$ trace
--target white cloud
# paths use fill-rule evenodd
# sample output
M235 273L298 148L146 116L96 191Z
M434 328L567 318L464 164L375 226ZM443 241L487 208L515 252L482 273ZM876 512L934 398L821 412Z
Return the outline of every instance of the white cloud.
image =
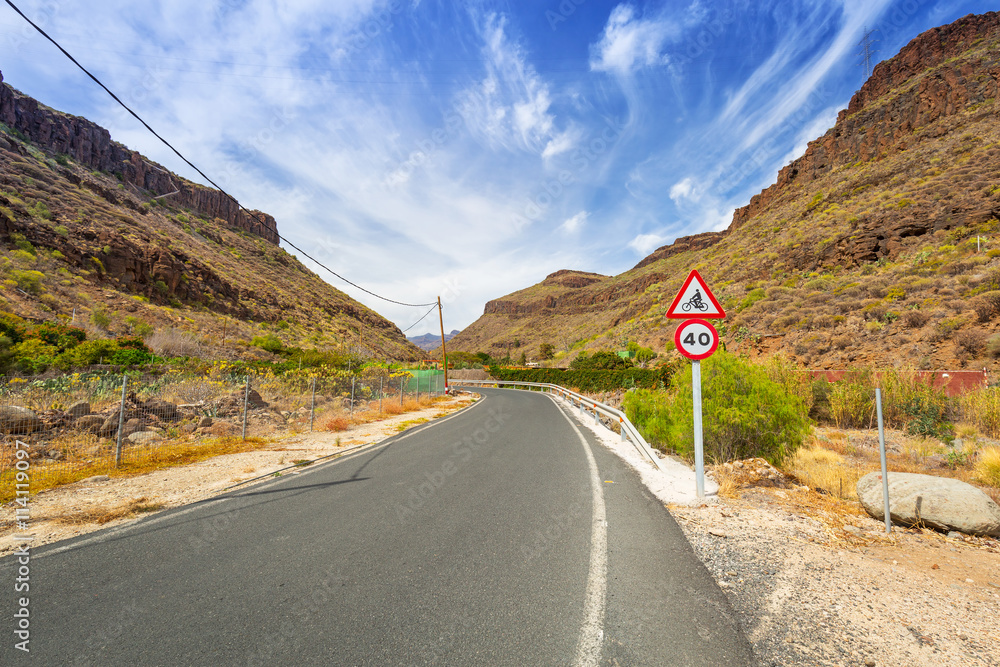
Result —
M559 230L572 234L575 233L581 229L589 216L588 211L580 211L580 212L571 217L566 220L559 226Z
M592 70L628 74L640 68L666 63L668 58L660 53L667 40L676 40L680 35L679 25L662 18L647 19L636 16L636 10L632 5L620 4L612 10L600 41L591 47L590 66Z
M627 245L635 251L640 255L645 256L649 254L658 247L662 246L668 237L653 233L647 234L640 234L633 238Z
M697 195L695 191L693 180L690 176L672 186L668 195L674 202L679 204L683 199L696 199Z

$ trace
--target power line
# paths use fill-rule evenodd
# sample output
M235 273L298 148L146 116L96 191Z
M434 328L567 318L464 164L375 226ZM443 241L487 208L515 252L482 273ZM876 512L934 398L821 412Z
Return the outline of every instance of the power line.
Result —
M404 333L408 331L414 327L422 321L436 309L438 308L437 303L435 303L422 317L413 324L401 331Z
M234 197L224 190L181 153L127 105L95 76L91 73L55 40L29 18L10 0L5 0L8 5L37 31L54 45L73 63L104 90L120 105L149 131L180 158L220 192L231 200L262 227L266 228L262 221L254 213L247 209ZM302 255L342 281L370 295L387 302L403 306L412 307L437 306L436 302L417 304L406 303L384 297L353 282L342 276L309 255L289 240L283 237L275 231L275 235Z

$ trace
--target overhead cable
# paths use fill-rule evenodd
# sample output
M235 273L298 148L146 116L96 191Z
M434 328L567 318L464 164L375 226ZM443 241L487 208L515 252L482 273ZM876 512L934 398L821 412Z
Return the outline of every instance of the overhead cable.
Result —
M243 211L263 227L267 228L261 219L245 207L234 197L224 190L159 134L134 111L96 77L81 64L53 38L24 14L11 0L4 0L8 5L37 31L54 45L71 61L91 79L103 89L122 107L190 167L223 194L230 199ZM436 306L436 302L416 304L402 302L382 296L351 281L334 271L306 253L292 242L275 231L275 235L282 241L300 253L300 254L342 281L364 292L381 300L398 305L412 307Z

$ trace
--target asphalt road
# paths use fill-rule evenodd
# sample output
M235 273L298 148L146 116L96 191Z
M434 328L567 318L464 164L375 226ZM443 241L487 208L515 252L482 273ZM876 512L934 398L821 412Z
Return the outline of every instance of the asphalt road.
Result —
M750 648L719 588L694 554L671 516L631 471L546 395L513 390L483 390L484 399L466 410L326 464L131 524L33 550L30 563L30 654L14 649L17 562L9 557L0 562L4 607L0 664L95 665L216 665L313 664L336 665L752 665Z

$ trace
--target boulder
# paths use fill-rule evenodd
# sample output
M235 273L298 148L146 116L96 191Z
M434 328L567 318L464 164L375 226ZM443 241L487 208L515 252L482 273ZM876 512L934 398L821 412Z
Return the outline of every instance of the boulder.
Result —
M95 414L89 414L78 418L74 423L75 427L82 431L88 431L95 432L101 429L106 419L104 416ZM118 427L116 423L114 427Z
M33 432L41 428L41 422L37 414L33 411L29 409L17 406L0 406L0 432L15 434L25 434Z
M66 410L66 414L74 419L78 419L91 414L91 407L88 401L80 401L72 405Z
M138 432L135 432L126 437L130 443L138 445L151 445L164 440L164 437L158 433L150 431L142 431Z
M888 474L890 509L890 517L893 522L904 525L922 525L944 531L954 530L970 534L1000 537L1000 507L987 495L975 487L959 480L931 475L892 472ZM880 473L872 472L860 479L857 485L858 497L867 512L876 519L884 520L884 506L882 477Z
M144 403L144 407L145 411L163 420L170 421L174 421L180 418L177 406L170 402L158 399L152 399Z

